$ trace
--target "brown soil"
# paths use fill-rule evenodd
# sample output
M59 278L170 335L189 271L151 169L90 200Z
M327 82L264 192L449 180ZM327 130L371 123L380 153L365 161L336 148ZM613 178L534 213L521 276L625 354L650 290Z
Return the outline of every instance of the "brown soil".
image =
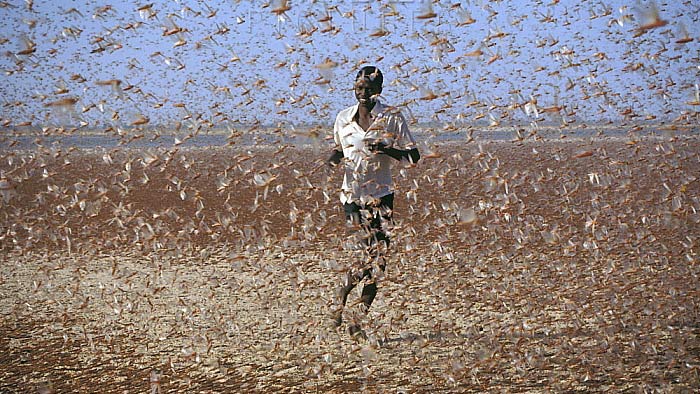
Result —
M9 183L0 207L0 322L0 392L248 392L608 392L656 390L687 393L700 390L700 345L698 237L700 233L700 144L696 138L634 140L622 139L440 144L415 167L396 174L397 191L391 258L372 309L367 316L349 306L344 320L360 322L370 338L358 342L331 326L329 316L341 271L362 259L342 246L347 233L338 201L340 172L323 166L327 151L316 147L88 151L44 149L28 152L2 152L1 174Z

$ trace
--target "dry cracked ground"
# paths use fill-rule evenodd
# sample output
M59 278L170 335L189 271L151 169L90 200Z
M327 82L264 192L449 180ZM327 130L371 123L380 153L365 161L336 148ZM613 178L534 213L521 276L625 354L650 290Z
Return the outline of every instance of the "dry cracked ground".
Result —
M694 137L574 139L458 144L435 143L419 164L396 172L398 188L391 258L385 274L379 278L379 295L367 316L356 310L357 291L351 295L344 321L359 321L368 336L366 340L350 338L344 325L336 330L329 317L342 272L363 260L361 253L346 247L347 230L337 200L341 174L322 165L327 152L318 146L243 147L219 148L68 149L41 146L30 151L2 151L0 316L0 393L105 392L306 392L333 393L358 392L697 392L700 388L700 334L698 238L700 234L700 142Z

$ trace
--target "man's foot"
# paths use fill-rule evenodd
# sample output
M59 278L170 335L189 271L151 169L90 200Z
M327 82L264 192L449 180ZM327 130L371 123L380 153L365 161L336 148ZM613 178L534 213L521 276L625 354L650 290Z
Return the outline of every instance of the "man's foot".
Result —
M342 314L343 310L341 309L339 309L331 313L331 318L335 327L340 327L342 323Z
M348 331L351 337L356 340L366 340L367 338L366 333L362 330L360 326L356 324L353 324L348 327Z

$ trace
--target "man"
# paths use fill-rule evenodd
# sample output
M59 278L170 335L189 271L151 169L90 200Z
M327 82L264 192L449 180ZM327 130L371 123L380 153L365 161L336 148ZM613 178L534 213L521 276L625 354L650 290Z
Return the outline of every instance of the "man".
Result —
M348 221L362 230L361 242L366 250L368 259L360 269L348 271L339 292L337 309L332 314L336 326L342 325L342 313L349 294L360 281L366 279L361 298L365 313L368 311L377 293L376 277L372 274L372 265L375 261L381 271L385 269L384 253L390 244L386 226L391 222L393 211L394 190L391 171L392 161L418 163L420 155L404 117L397 108L386 106L377 99L382 92L383 76L380 70L373 66L367 66L358 71L353 88L358 103L337 114L334 129L334 138L336 146L327 162L333 167L344 161L344 177L340 199ZM348 329L351 335L364 335L358 324L351 324Z

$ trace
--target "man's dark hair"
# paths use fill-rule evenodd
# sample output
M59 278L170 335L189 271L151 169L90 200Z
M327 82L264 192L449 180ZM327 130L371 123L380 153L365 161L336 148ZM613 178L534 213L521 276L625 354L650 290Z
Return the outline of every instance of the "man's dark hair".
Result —
M371 84L375 84L381 87L383 84L383 75L377 67L373 66L364 66L361 70L360 68L355 80L364 79L368 80Z

